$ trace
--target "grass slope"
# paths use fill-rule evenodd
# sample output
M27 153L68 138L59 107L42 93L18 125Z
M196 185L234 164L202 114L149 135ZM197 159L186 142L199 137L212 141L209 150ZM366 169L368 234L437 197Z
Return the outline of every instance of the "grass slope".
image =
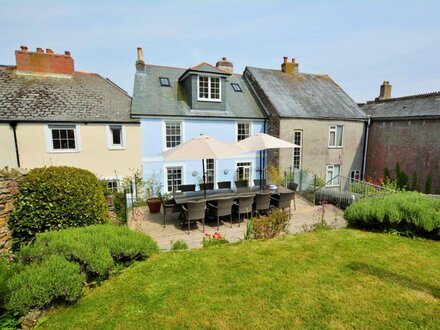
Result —
M440 312L440 242L417 239L413 240L396 236L345 229L304 234L265 241L254 241L208 249L157 254L145 262L140 262L97 288L90 290L76 305L57 308L49 312L47 321L42 324L42 328L67 329L209 328L213 329L266 328L434 328L439 326L438 319Z

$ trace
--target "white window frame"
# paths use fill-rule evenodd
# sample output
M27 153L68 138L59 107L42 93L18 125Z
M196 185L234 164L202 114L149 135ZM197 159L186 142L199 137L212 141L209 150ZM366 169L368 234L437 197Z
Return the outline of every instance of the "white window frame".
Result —
M185 129L185 122L182 120L177 119L175 120L162 120L162 142L163 140L162 146L162 150L165 151L173 148L167 147L166 134L166 124L171 122L180 123L181 137L180 145L181 144L185 142L185 133L184 135Z
M56 123L52 124L46 124L44 127L45 133L46 151L50 153L76 153L81 151L80 127L78 124ZM75 145L75 149L53 149L52 129L64 129L62 128L69 129L74 129Z
M330 164L326 166L326 186L331 187L341 186L340 185L340 179L333 180L335 179L332 179L336 177L335 172L335 167L339 167L339 171L338 175L340 176L341 172L341 165L339 164ZM332 174L330 178L328 175L328 172L330 172L331 170ZM331 183L330 181L331 179Z
M296 147L293 148L292 163L292 167L296 168L295 165L295 150L298 150L299 148L299 165L298 169L301 169L302 167L302 162L303 144L303 130L297 129L295 129L293 133L293 142L295 145L295 135L296 133L300 133L300 144Z
M350 173L350 180L361 180L361 177L360 170L351 170ZM355 177L357 176L358 178Z
M182 185L185 184L186 180L185 179L185 165L180 163L178 164L169 164L164 166L163 169L163 174L164 172L163 179L163 183L164 191L167 192L173 192L168 190L168 169L173 168L180 168L181 170L181 179Z
M219 102L221 102L222 96L222 82L221 77L212 76L206 75L198 75L197 78L197 101ZM208 79L208 98L204 98L200 97L200 77L207 77ZM211 80L214 78L219 79L219 97L218 99L214 98L211 98Z
M343 147L344 131L344 126L342 125L329 125L329 132L328 147L331 148L341 148ZM341 137L341 144L339 145L337 145L338 130L342 130ZM334 134L334 139L333 142L331 136L333 132Z
M252 122L244 121L238 121L240 122L236 122L236 127L235 138L236 142L239 142L238 136L239 128L238 128L240 124L245 124L249 125L249 137L252 136Z
M110 150L122 150L126 148L126 141L125 126L120 124L109 124L106 129L107 133L107 148ZM121 144L113 144L113 141L112 128L116 128L116 127L121 129Z
M251 160L240 160L235 162L235 169L236 173L238 169L238 164L245 163L249 163L250 165L249 175L249 179L248 183L250 187L253 183L253 172L254 162ZM235 173L234 174L234 181L237 180Z
M216 159L212 159L213 161L213 167L214 165L213 172L213 183L215 188L217 181L217 161ZM204 163L205 167L205 172L206 178L208 178L208 174L207 161L206 159ZM208 180L207 183L209 183Z

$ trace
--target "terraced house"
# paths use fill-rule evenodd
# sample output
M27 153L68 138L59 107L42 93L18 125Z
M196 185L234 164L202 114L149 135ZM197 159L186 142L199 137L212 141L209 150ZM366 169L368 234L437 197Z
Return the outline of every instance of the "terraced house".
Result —
M366 116L358 106L327 74L310 74L299 72L295 58L290 61L285 56L280 70L251 67L246 67L243 77L248 83L255 96L262 105L268 117L268 124L267 133L298 145L295 149L270 150L269 161L274 164L278 164L282 170L292 166L296 169L307 169L325 180L328 185L338 185L339 181L331 179L340 175L358 179L362 177L364 158L364 144Z
M142 49L138 48L131 117L141 121L142 159L144 177L150 177L153 173L160 176L164 191L178 190L182 184L199 184L202 178L202 170L200 161L164 161L160 153L200 134L205 134L226 142L233 143L259 132L265 132L265 116L248 87L242 75L233 73L233 64L224 58L217 62L216 66L204 63L188 68L179 68L146 64L143 59ZM257 177L259 159L257 153L247 153L234 158L217 160L211 159L206 161L207 181L215 184L220 181L231 181L245 179L250 182Z
M17 66L0 66L0 166L31 168L55 165L68 165L90 170L98 176L107 179L111 188L116 188L118 179L140 168L140 121L130 117L131 97L114 83L98 74L74 71L74 59L67 50L64 54L55 54L50 48L45 51L38 47L36 52L28 51L27 47L22 46L20 50L15 52Z

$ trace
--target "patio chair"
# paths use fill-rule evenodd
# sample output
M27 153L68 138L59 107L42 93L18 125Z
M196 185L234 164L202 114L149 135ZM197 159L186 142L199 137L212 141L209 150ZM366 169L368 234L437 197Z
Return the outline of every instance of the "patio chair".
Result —
M257 193L255 197L255 201L253 211L254 215L260 212L268 211L270 208L271 193L269 192L265 193Z
M242 180L240 181L235 181L235 184L236 188L244 188L249 187L248 180Z
M216 217L217 221L217 230L219 230L219 218L222 216L228 216L230 217L231 229L232 227L232 208L234 201L234 197L227 197L223 198L220 198L213 202L208 202L208 214L212 215L212 216Z
M207 184L200 183L199 186L201 191L204 191L206 187L206 190L213 190L214 188L214 183L205 183Z
M223 182L218 182L217 185L219 189L227 189L229 188L230 190L231 186L231 182L229 181L221 181Z
M279 196L272 196L271 199L271 204L278 208L284 210L288 209L289 213L289 221L291 217L290 207L291 209L291 201L294 197L295 192L289 192L285 193L280 193Z
M298 183L296 183L292 181L291 180L288 184L288 189L293 191L294 192L296 191L298 187ZM293 196L294 206L294 210L296 210L296 196L295 192Z
M166 227L166 223L167 215L172 213L176 213L181 211L181 206L177 204L176 204L174 200L164 200L163 196L160 192L159 195L159 197L162 205L163 211L163 223L164 227Z
M235 209L238 214L238 225L240 226L241 219L241 215L244 214L252 214L253 210L253 205L255 194L251 194L249 195L245 195L241 196L238 198L238 202L234 202Z
M180 191L182 192L195 191L196 185L194 184L187 184L185 185L180 185Z
M199 201L191 201L186 203L186 206L182 205L182 226L186 224L187 222L188 226L188 234L190 234L190 227L191 223L196 223L198 219L199 220L202 220L203 231L204 233L204 223L206 204L206 200L203 200Z
M260 187L261 184L262 187L266 186L266 179L254 179L253 182L254 180L254 184L256 187Z

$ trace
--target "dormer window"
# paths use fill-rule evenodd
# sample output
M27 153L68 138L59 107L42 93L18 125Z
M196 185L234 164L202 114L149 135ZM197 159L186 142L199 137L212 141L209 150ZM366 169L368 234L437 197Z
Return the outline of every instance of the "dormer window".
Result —
M161 86L168 87L170 87L170 83L169 78L165 77L161 77L159 78Z
M198 100L207 101L217 101L217 102L221 100L220 81L220 77L198 76Z

